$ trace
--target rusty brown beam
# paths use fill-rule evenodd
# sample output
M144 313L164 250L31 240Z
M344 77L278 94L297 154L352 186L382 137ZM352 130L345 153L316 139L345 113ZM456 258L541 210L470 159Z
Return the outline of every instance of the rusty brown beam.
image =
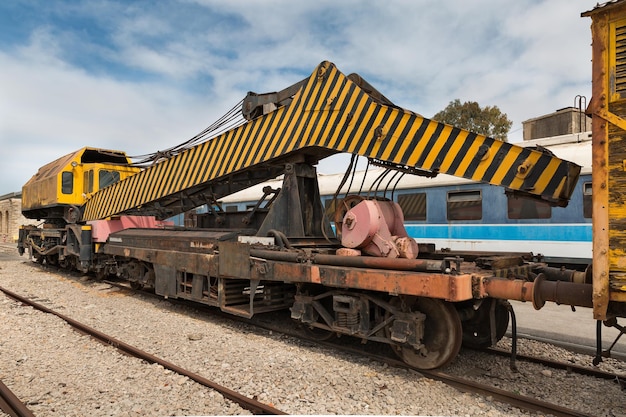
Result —
M13 417L34 417L34 414L26 406L5 384L0 381L0 409L9 415Z
M593 307L592 296L593 289L592 284L588 284L560 281L548 281L544 274L539 274L534 281L513 280L491 277L482 279L482 284L479 291L475 296L480 297L490 297L502 299L522 301L530 301L537 310L543 307L547 301L573 306L588 307Z

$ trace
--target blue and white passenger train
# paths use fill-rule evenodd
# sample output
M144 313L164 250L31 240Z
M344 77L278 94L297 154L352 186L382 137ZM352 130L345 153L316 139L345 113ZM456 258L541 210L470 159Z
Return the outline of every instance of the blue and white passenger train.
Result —
M405 174L394 187L395 181L379 180L378 193L371 189L385 169L377 167L355 172L353 181L348 180L339 192L337 199L344 197L351 182L350 194L357 193L361 187L361 195L384 196L397 202L403 210L406 230L411 237L422 243L434 243L437 249L449 249L455 251L480 251L531 252L536 255L542 254L545 260L556 263L586 265L591 262L592 252L591 147L591 131L528 141L518 144L527 147L540 146L548 149L560 158L574 162L582 166L581 175L575 191L567 207L551 207L548 203L510 195L499 187L441 174L433 178ZM277 179L220 199L224 211L243 211L252 209L263 194L262 187L280 188L283 180ZM344 174L318 175L318 179L322 201L332 222L334 212L333 198Z

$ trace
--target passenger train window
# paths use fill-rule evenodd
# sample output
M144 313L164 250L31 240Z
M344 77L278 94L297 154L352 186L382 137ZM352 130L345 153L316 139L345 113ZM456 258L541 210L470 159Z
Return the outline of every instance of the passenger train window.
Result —
M100 170L99 171L99 189L105 188L107 186L119 181L120 179L120 173L116 171Z
M478 190L474 191L468 191L448 192L447 197L447 220L478 220L482 219L482 198L481 191Z
M511 195L507 195L508 215L508 219L546 219L551 217L551 206L547 202Z
M61 190L63 194L72 194L73 192L73 176L72 172L69 172L65 171L67 172L62 172L62 188Z
M583 216L586 218L592 218L592 183L583 183Z
M412 193L410 194L406 194L398 195L398 203L402 209L404 216L405 220L426 220L427 207L426 204L426 193Z

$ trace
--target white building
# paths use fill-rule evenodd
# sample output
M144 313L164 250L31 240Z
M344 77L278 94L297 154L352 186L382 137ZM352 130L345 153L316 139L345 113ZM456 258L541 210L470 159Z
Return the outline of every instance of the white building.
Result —
M0 196L0 242L17 242L19 234L19 229L20 225L33 224L36 222L24 217L21 212L21 192L16 192L3 195Z

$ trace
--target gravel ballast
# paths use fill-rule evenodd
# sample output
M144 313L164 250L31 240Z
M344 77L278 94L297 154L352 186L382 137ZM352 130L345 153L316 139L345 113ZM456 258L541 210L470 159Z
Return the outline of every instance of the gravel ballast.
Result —
M394 368L366 359L327 350L287 337L208 315L187 307L127 292L84 276L63 274L33 264L25 258L0 256L0 285L132 345L199 374L224 386L291 414L373 414L489 416L534 414L476 395L462 393L442 383L424 378L417 372ZM64 321L20 304L2 295L0 299L0 379L22 399L36 415L81 416L210 415L249 414L246 410L224 398L218 393L161 367L121 354L115 349L74 331ZM499 369L492 356L485 364L479 358L463 353L449 368L460 374L475 372L477 378L499 379L503 388L540 396L542 383L554 386L550 398L562 391L560 404L598 415L624 415L626 396L613 382L584 378L584 396L573 389L579 376L542 373L529 368L516 375L508 375L509 369Z

